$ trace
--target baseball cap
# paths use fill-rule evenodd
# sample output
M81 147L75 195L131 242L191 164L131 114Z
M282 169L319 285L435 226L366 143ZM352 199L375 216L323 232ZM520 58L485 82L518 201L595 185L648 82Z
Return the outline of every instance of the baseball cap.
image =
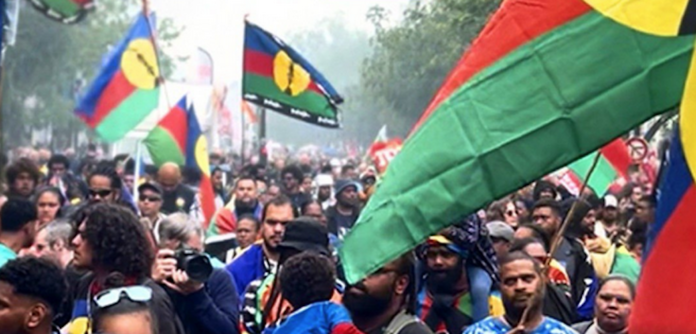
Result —
M138 192L141 193L145 190L150 190L156 193L161 195L163 192L161 188L158 184L151 182L146 182L138 186Z
M345 179L339 179L341 180L337 180L334 186L336 195L337 194L339 194L348 187L353 186L356 188L356 191L361 192L362 190L362 185L358 182L353 180Z
M617 208L618 206L618 202L617 198L613 195L606 195L604 198L604 206L606 207L610 207Z
M514 231L511 226L504 222L500 221L492 221L486 224L486 228L488 229L490 237L502 239L511 242L514 240Z
M329 246L328 231L326 227L308 217L300 217L291 221L287 226L282 240L278 247L294 249L301 251L310 251L326 255L330 255Z

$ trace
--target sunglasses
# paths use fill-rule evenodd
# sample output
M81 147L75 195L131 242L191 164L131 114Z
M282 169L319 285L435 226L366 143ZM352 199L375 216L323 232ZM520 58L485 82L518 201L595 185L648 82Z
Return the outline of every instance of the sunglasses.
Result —
M139 196L139 200L143 202L157 202L161 201L161 198L157 196Z
M103 198L108 196L112 194L113 190L109 189L90 189L89 192L89 196L92 197L97 197Z
M124 297L134 302L146 303L152 299L152 292L151 288L144 286L128 286L130 287L125 287L106 290L101 292L94 297L95 304L100 308L104 308L112 306L120 302Z

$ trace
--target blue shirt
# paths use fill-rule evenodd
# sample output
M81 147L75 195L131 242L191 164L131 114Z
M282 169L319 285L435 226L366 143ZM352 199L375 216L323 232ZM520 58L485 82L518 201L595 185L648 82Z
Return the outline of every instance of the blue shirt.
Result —
M512 328L498 317L489 317L467 328L464 332L464 334L504 334L511 330ZM578 334L573 329L560 322L548 317L544 317L544 319L540 325L531 331L525 332L528 334Z
M17 255L13 250L1 243L0 244L0 267L2 267L8 262L17 258Z

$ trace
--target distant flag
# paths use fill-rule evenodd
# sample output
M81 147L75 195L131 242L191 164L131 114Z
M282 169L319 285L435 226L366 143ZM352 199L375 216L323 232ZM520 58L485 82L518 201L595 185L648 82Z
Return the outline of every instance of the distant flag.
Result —
M251 107L248 102L242 100L241 105L241 110L243 114L243 116L246 120L247 123L252 124L256 124L258 121L256 114L251 108Z
M213 60L211 55L204 49L199 46L196 50L192 65L192 72L189 77L189 83L199 85L213 85Z
M343 102L342 98L326 79L296 51L275 36L253 24L246 22L243 70L243 98L248 101L283 114L306 122L325 127L336 128L340 126L340 122L337 106Z
M101 137L104 141L113 142L122 138L158 106L160 89L159 85L160 71L158 64L156 51L152 41L153 32L149 28L155 24L154 14L149 15L150 25L145 15L139 14L135 23L126 36L111 53L108 60L75 110L76 115L80 118Z
M621 178L626 179L628 169L632 162L626 145L623 139L619 138L602 147L599 151L600 157L597 166L590 179L588 185L599 196L603 196L613 183ZM596 152L594 152L568 165L569 170L573 173L579 182L582 183L592 165Z
M93 9L94 5L94 0L29 0L36 9L48 17L57 21L68 24L76 23L83 19L89 10Z
M387 125L386 124L382 126L377 135L373 143L380 142L384 142L388 141L387 129Z
M148 149L155 165L160 166L168 161L200 171L201 176L199 191L200 201L205 221L205 229L215 213L215 197L210 176L209 155L207 141L201 130L198 120L192 105L188 105L187 97L183 97L145 138L144 143Z
M696 333L696 324L692 318L692 306L696 296L696 289L674 287L691 287L696 273L696 249L693 244L693 237L696 233L696 225L693 220L696 215L696 186L685 157L683 142L696 139L690 138L677 130L668 153L666 168L659 186L659 193L655 222L650 228L650 233L645 251L642 271L631 316L630 329L632 334L649 334L658 333L665 334Z

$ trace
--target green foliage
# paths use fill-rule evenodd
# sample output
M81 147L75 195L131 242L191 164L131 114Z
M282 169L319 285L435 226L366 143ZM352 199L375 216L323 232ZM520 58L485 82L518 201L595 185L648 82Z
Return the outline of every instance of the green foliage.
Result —
M428 2L414 1L404 13L403 19L396 25L389 26L389 13L379 6L373 7L368 13L368 18L375 26L375 36L372 41L374 49L373 55L365 61L362 71L362 93L367 100L378 101L390 107L380 108L390 115L382 116L390 126L390 132L403 136L407 134L423 112L449 72L465 50L481 29L491 14L498 6L500 0L433 0ZM381 124L373 126L379 128Z
M53 133L53 144L58 148L63 148L76 138L76 134L87 129L72 113L75 104L73 91L76 81L81 78L89 83L97 75L102 59L109 49L117 44L131 25L134 17L138 13L140 0L104 0L99 2L95 11L89 13L84 20L74 25L67 25L56 22L47 18L27 4L20 7L18 32L15 45L8 48L4 60L2 112L4 117L2 133L7 147L30 144L32 130L45 128L50 125ZM160 22L158 40L165 45L180 34L169 19ZM163 60L164 74L172 63L167 59Z

